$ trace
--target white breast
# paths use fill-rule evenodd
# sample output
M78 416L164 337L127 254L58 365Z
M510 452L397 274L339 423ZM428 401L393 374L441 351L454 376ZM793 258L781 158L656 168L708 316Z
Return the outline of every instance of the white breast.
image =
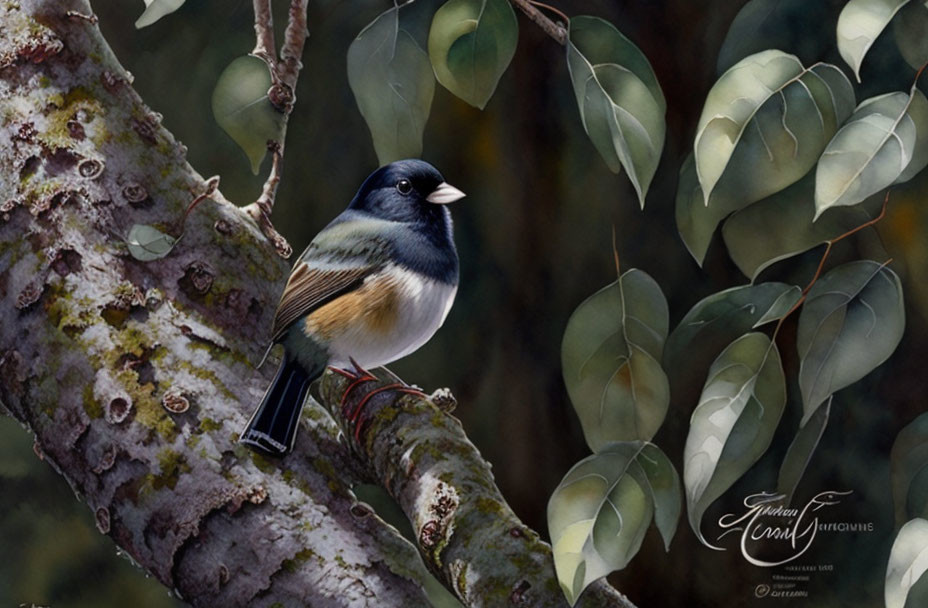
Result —
M396 266L392 266L372 284L363 286L377 289L380 284L383 289L395 290L396 296L395 320L390 330L373 332L366 323L354 323L329 339L330 365L346 368L349 364L349 357L354 358L362 367L369 368L385 365L415 351L429 340L443 323L452 305L457 287L427 278Z

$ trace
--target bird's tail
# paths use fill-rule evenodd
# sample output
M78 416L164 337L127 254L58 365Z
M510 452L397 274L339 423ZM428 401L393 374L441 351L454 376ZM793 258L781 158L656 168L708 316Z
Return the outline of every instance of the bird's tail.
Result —
M293 446L300 416L310 385L316 377L307 373L295 359L285 354L277 373L260 404L240 437L240 442L276 456L282 456L289 452Z

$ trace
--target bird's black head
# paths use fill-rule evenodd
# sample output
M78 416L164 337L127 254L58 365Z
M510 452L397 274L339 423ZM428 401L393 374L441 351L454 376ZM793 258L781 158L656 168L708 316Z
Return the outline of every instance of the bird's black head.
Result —
M441 174L430 164L420 160L411 159L394 162L378 169L366 179L350 204L349 209L367 212L379 218L396 221L418 223L444 223L447 213L443 205L464 197L463 193L445 182Z

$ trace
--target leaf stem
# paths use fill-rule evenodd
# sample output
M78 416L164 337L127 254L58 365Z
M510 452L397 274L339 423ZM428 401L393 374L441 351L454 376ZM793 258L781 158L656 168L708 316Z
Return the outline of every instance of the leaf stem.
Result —
M565 20L565 24L570 20L560 11L548 5L543 4L534 0L509 0L531 20L537 24L542 30L561 45L565 46L567 42L567 29L562 25L553 21L544 14L537 6L541 6L556 13Z
M617 241L615 225L613 223L612 228L612 247L616 272L619 279L621 278L620 260L617 248Z
M876 217L838 236L826 241L826 247L814 274L811 280L802 291L801 296L797 301L785 314L781 316L773 333L772 341L775 341L777 335L786 318L801 306L806 299L808 293L820 277L822 273L825 263L831 251L834 244L866 228L874 225L884 218L889 200L890 192L887 192L881 211Z

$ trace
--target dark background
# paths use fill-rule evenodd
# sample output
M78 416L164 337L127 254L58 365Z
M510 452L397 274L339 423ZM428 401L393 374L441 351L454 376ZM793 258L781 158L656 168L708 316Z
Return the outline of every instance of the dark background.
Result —
M456 413L475 444L492 464L501 489L523 521L546 535L546 500L570 465L589 454L560 376L560 340L569 314L586 296L615 279L610 230L616 228L623 268L642 268L656 279L668 297L672 327L700 297L746 281L716 241L702 270L688 256L672 222L676 174L692 140L704 97L717 76L715 59L741 2L593 1L556 3L570 15L593 14L610 20L648 55L666 95L668 131L662 161L642 212L627 177L610 174L584 134L564 60L564 49L520 15L519 50L485 111L474 110L437 85L422 155L469 196L452 207L463 272L457 300L443 329L422 350L390 367L401 376L428 389L448 385L460 400ZM887 457L896 433L924 409L928 253L922 203L928 182L924 175L894 193L887 218L878 227L838 246L829 264L861 257L893 261L906 289L907 333L894 357L864 380L836 395L829 426L797 495L800 502L825 489L854 491L827 516L830 520L874 523L874 533L823 534L801 563L834 565L834 573L812 576L809 599L781 605L882 606L882 583L894 529ZM0 605L105 606L172 606L165 590L117 555L116 545L96 531L91 512L75 500L66 483L32 453L32 439L12 420L1 419L0 428ZM265 175L251 176L245 156L212 120L209 97L221 69L254 47L252 7L247 0L194 0L148 29L133 29L143 2L94 0L104 33L150 107L164 115L164 125L189 147L189 161L204 176L220 174L223 194L238 205L255 200ZM310 29L274 220L297 252L346 204L378 160L348 86L344 58L354 36L392 2L388 0L311 1ZM771 582L771 571L748 566L730 539L723 553L700 547L683 517L669 555L652 529L631 566L611 578L638 606L752 606L755 585ZM800 55L805 63L828 59L853 76L834 51L834 27L842 1L775 3L794 8L741 41L751 52L774 46ZM722 513L738 511L744 495L775 487L777 468L799 422L798 390L793 382L786 414L769 454L706 514L707 525ZM864 88L855 84L858 100L889 90L908 90L914 73L896 54L890 36L883 36L863 65ZM680 469L688 421L701 387L676 388L667 421L655 440ZM806 284L821 256L821 248L768 269L759 280L776 279ZM798 372L794 318L783 330L780 343L788 376Z

